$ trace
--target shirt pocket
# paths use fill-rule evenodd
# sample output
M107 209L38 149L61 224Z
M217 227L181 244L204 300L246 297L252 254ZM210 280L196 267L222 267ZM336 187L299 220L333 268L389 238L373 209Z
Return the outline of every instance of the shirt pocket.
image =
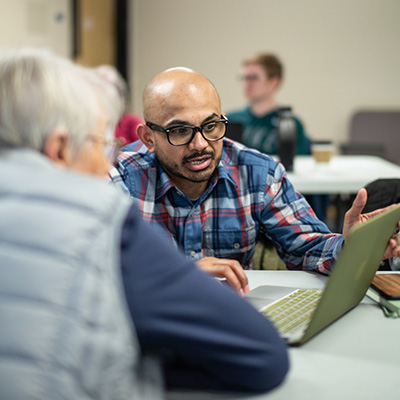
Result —
M203 232L203 241L202 245L203 257L229 258L238 260L243 265L247 265L250 261L254 251L257 241L257 230L255 224L242 230L234 229L205 229Z

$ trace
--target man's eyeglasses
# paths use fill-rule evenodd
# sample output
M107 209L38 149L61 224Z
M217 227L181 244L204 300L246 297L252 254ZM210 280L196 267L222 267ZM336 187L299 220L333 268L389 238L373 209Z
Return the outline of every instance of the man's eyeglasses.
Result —
M245 81L253 82L260 81L264 79L265 79L265 77L260 75L254 74L247 74L249 75L244 75L240 76L240 80Z
M199 126L187 126L183 125L179 126L174 126L167 129L155 124L148 122L145 123L151 130L162 132L166 134L169 143L174 146L182 146L190 143L198 132L200 132L204 139L208 141L217 141L225 137L228 120L225 116L221 115L221 119L211 121Z

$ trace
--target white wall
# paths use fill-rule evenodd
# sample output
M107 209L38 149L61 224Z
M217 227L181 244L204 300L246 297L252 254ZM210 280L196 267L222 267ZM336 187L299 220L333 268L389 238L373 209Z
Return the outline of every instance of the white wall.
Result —
M72 43L71 22L71 9L69 0L0 0L0 48L18 48L26 46L42 47L46 47L63 56L67 57L71 56Z
M399 0L130 0L130 38L131 83L133 91L133 110L142 113L141 93L146 83L157 73L168 67L183 65L194 68L208 76L216 85L222 98L224 112L245 105L238 76L241 60L256 51L273 51L280 55L286 66L286 77L278 99L283 104L290 104L302 119L311 137L317 139L331 138L337 142L345 141L351 112L362 107L400 108L400 45ZM0 0L0 47L47 46L63 56L71 56L71 13L69 0Z
M225 111L245 105L238 79L241 59L256 51L273 51L280 55L286 66L286 77L278 99L282 103L292 105L305 124L311 137L317 139L331 138L337 143L345 140L351 113L360 107L400 107L400 1L393 0L131 0L131 44L130 53L134 111L141 113L141 93L146 83L156 74L166 68L179 65L191 67L203 73L213 81L220 93Z

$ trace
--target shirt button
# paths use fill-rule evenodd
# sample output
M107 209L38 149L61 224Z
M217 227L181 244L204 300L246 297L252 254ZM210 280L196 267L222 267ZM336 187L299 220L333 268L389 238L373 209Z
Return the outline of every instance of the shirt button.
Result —
M196 253L193 249L190 253L191 258L192 257L195 257Z
M234 242L234 248L236 249L240 248L240 244L236 242L235 244Z

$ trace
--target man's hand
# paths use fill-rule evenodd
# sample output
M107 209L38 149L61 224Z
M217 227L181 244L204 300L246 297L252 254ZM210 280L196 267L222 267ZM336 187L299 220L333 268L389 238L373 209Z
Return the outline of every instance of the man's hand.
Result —
M396 204L394 204L384 208L378 209L372 212L365 214L361 214L362 211L367 201L367 192L365 188L359 190L351 208L346 212L344 220L343 231L343 236L345 241L349 232L352 227L361 223L365 222L372 217L375 216L396 206ZM390 240L389 239L388 245L384 254L384 259L395 257L400 257L400 235L394 234ZM396 228L400 230L400 220Z
M242 267L237 260L227 259L221 259L213 257L206 257L201 259L196 262L197 266L204 272L210 275L221 278L225 278L230 285L238 291L242 295L250 291L248 284L248 280Z

